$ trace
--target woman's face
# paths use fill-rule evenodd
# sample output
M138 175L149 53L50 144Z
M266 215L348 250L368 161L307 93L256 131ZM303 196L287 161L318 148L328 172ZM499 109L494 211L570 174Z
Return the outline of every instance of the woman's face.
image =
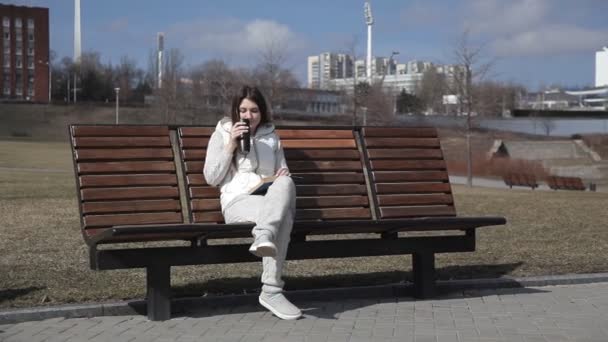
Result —
M254 102L246 98L242 100L239 106L239 113L241 119L249 119L250 123L250 130L252 134L254 134L261 120L261 114L258 105Z

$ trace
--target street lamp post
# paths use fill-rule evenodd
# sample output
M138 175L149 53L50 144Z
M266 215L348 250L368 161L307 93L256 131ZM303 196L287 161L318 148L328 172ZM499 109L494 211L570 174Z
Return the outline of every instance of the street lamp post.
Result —
M119 122L119 93L120 89L121 88L117 87L115 88L114 88L116 96L116 101L115 99L116 106L115 119L115 123L118 124Z

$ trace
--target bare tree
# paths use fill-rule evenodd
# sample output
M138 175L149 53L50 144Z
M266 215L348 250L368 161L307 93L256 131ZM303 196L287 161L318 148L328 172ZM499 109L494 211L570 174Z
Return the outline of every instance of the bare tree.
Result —
M215 117L226 115L229 111L230 99L235 90L237 83L234 73L223 60L213 59L193 68L190 74L190 78L192 81L192 88L191 95L193 107L204 109L205 114L211 114Z
M423 73L422 79L417 85L416 93L420 98L424 104L426 112L437 113L443 110L443 97L447 92L448 86L446 82L445 74L439 73L435 67L431 67Z
M288 57L287 52L287 44L286 42L271 38L266 43L263 49L259 50L259 61L253 72L253 77L260 88L264 89L269 103L269 107L272 108L286 101L287 89L299 87L299 83L290 68L286 66Z
M360 40L359 35L353 35L346 43L344 53L352 58L352 85L353 89L352 98L353 113L352 124L354 127L357 123L358 109L360 107L361 101L357 96L356 90L358 83L358 75L356 66L356 62L361 56L357 53Z
M173 48L168 51L165 58L164 73L162 83L162 88L157 89L157 93L158 103L162 112L164 112L164 122L169 123L176 123L177 110L180 105L184 103L180 97L184 94L181 90L182 86L181 82L181 78L183 74L183 67L182 67L184 59L183 55L179 49Z
M466 116L466 137L467 159L467 186L472 187L472 164L471 141L472 119L473 114L477 113L476 98L474 95L474 87L475 83L480 82L485 78L495 61L488 61L484 55L484 44L476 45L471 43L468 30L465 30L456 44L453 51L454 58L456 66L452 75L452 80L451 84L455 93L458 95L460 102Z

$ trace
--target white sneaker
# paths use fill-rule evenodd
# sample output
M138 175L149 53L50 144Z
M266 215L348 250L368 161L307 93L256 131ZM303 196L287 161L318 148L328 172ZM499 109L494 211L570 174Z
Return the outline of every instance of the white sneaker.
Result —
M294 305L281 293L269 294L262 292L259 297L259 303L270 311L276 316L282 319L287 320L294 320L300 318L302 314L301 310Z
M264 234L255 238L254 242L252 244L249 249L249 252L259 257L275 257L277 253L277 249L275 244L271 241L268 235Z

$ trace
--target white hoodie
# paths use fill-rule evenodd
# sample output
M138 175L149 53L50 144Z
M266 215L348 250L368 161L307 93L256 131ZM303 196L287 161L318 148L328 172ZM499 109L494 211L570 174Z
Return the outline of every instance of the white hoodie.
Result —
M258 125L255 134L251 136L251 149L247 155L243 154L238 147L233 153L226 152L225 146L230 142L230 133L232 126L231 118L224 118L218 122L215 131L212 135L208 145L204 167L204 176L208 184L215 186L220 186L222 212L236 196L247 193L265 177L273 176L279 168L287 168L287 166L279 137L275 132L274 125L269 123Z

